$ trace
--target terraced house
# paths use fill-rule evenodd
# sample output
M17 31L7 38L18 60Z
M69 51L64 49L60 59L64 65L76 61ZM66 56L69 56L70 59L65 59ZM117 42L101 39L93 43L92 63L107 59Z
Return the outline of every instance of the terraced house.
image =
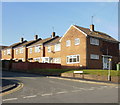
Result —
M56 34L53 32L52 36L48 38L40 40L32 44L27 47L28 51L27 56L28 54L28 59L27 60L31 62L40 62L47 63L45 62L50 63L49 59L50 61L49 57L46 57L45 54L45 45L44 47L45 44L50 42L56 39L57 38L59 37L54 35Z
M93 69L91 68L98 69L108 69L110 65L112 69L115 69L116 64L119 62L119 41L118 41L112 37L102 32L96 31L95 31L93 23L91 26L90 24L90 28L85 28L75 25L71 25L70 27L65 33L62 37L56 36L55 37L55 32L53 32L51 37L44 39L38 39L38 36L35 36L35 40L26 42L23 43L14 47L14 50L13 57L9 59L21 59L24 61L34 62L53 63L60 63L63 67L72 68L86 68ZM8 59L3 52L2 57L2 59L6 57L6 59ZM109 58L111 58L112 59L111 64L109 64ZM18 52L18 48L19 50L19 55Z

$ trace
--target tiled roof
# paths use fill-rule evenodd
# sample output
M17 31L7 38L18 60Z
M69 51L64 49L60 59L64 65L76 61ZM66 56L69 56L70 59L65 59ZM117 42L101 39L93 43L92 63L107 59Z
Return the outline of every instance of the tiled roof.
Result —
M53 45L60 42L58 41L62 38L60 37L57 38L53 40L48 43L44 44L47 46L48 45Z
M41 38L38 38L40 39L28 41L22 44L21 44L18 46L16 47L28 46L36 42L41 40Z
M20 43L22 42L15 43L11 45L4 48L5 49L13 48L20 45L21 44L26 42L28 41L23 41L25 42Z
M89 36L96 37L96 38L100 38L111 41L118 42L117 40L105 33L97 31L91 31L90 29L81 27L76 25L73 25L85 33Z
M36 42L36 43L30 45L32 46L41 44L41 45L46 43L49 42L50 42L56 39L58 36L57 36L53 38L52 37L44 39L41 40Z

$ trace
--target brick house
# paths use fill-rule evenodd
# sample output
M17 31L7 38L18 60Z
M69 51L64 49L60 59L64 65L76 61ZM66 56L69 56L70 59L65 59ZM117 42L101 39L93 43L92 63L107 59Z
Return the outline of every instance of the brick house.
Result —
M59 37L54 35L56 34L53 32L52 36L48 38L40 40L41 41L37 41L37 42L32 44L27 47L28 51L28 61L31 62L44 62L45 63L47 58L45 56L45 45L44 47L45 43L48 43L56 39L57 38Z
M9 46L0 46L0 61L2 58L2 49L6 48L7 47Z
M57 37L57 38L45 44L45 62L50 63L57 63L61 64L61 46L60 41L61 37Z
M27 41L23 41L23 37L22 39L21 37L20 42L15 43L2 49L1 52L2 55L1 60L10 60L14 58L14 53L13 48L19 46L21 44L25 43Z
M13 48L14 55L13 60L18 61L18 60L22 60L24 62L28 61L27 60L28 55L28 51L27 46L29 46L34 43L40 40L43 40L40 38L38 38L38 35L35 35L34 40L28 41L26 41L26 42L19 45Z
M115 64L118 63L119 59L119 42L110 36L104 33L100 32L94 30L94 25L90 25L90 29L81 27L76 25L72 25L67 31L61 39L60 41L61 45L61 64L70 67L68 68L74 67L78 68L82 67L87 68L93 69L91 68L98 69L107 69L109 68L109 64L108 59L110 58L112 59L112 63L111 66L114 70L115 68Z
M55 32L53 32L51 37L44 39L39 38L39 40L37 35L35 35L35 39L31 41L23 41L23 39L21 39L21 42L17 43L14 44L2 50L2 59L7 59L20 60L20 59L24 61L34 62L53 63L59 63L63 66L61 67L74 68L78 68L78 69L82 67L82 68L97 69L108 69L110 65L112 69L115 69L116 64L119 62L119 42L115 39L108 35L104 33L97 31L94 30L94 25L90 25L90 28L85 28L75 25L71 25L70 27L65 33L62 37L56 36L55 37ZM112 59L111 64L109 64L109 58L111 58ZM7 53L6 55L6 50L8 50Z

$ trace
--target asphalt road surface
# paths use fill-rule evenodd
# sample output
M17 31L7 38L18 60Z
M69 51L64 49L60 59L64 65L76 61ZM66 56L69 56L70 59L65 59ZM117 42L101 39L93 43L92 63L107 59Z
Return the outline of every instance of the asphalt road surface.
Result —
M19 90L10 94L6 95L2 97L2 102L5 103L118 103L118 85L112 85L100 84L86 83L77 81L73 81L69 80L52 78L38 75L34 74L30 74L14 72L9 72L3 71L3 78L11 79L20 81L24 84L23 88L22 88Z

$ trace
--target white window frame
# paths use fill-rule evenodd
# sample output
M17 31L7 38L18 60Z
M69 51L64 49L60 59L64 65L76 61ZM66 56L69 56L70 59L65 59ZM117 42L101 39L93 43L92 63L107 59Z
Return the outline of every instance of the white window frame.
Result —
M80 43L80 38L75 38L74 43L75 45L79 45Z
M47 50L48 48L48 52L51 52L51 46L48 46Z
M90 59L100 60L99 59L99 55L95 54L90 54Z
M77 55L69 55L69 56L66 56L66 62L68 64L80 63L80 55L78 54ZM76 62L72 61L76 59ZM77 60L79 60L78 62ZM79 58L79 59L78 58ZM71 60L71 61L70 61Z
M72 41L68 40L66 42L66 47L67 47L71 46L71 42Z
M57 63L60 64L61 62L61 58L53 58L53 63Z
M40 57L36 57L38 58L33 58L35 63L37 61L40 62Z
M60 51L61 49L61 45L60 44L56 44L54 47L54 51L57 52L55 51Z
M15 50L16 54L18 54L18 49Z
M99 46L99 39L94 38L90 38L90 44Z
M23 50L25 49L21 48L19 49L19 53L23 53Z
M30 55L32 52L32 48L30 48L29 51Z
M7 55L10 55L11 54L10 49L7 49Z
M6 55L6 50L4 50L4 55Z
M35 46L35 53L36 53L40 52L40 46Z

